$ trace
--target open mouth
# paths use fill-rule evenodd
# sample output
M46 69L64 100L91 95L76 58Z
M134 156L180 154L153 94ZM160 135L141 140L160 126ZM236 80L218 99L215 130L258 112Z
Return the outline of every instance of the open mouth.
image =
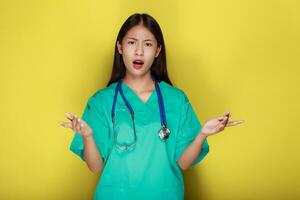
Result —
M134 60L133 62L133 66L136 68L141 68L143 66L144 62L141 60Z

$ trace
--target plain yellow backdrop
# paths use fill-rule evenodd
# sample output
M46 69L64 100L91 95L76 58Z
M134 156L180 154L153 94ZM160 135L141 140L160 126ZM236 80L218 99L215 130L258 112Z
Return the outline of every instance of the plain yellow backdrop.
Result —
M210 152L200 164L184 173L185 177L186 199L220 200L300 199L300 168L299 145L300 133L298 124L300 95L299 90L300 2L295 0L232 0L192 1L156 0L148 1L134 0L102 1L90 0L86 1L56 0L32 1L16 1L0 0L0 83L1 87L0 152L0 199L60 199L91 199L100 174L90 173L84 162L69 151L69 146L74 132L59 125L58 121L62 120L66 121L65 112L81 115L88 99L93 92L105 86L110 77L116 36L122 24L128 16L136 12L151 14L159 23L165 38L169 74L174 85L184 90L190 99L201 122L230 110L233 120L243 119L246 123L233 127L229 127L218 134L209 137Z

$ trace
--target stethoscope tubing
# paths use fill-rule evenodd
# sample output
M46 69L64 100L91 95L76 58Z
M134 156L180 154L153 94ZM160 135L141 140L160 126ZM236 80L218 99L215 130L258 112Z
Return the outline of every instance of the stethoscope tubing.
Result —
M130 104L126 98L123 92L122 87L122 79L120 79L117 83L114 95L113 101L111 114L114 132L114 142L117 147L122 150L127 150L128 148L129 147L135 145L136 139L136 132L134 120L134 111ZM115 128L115 112L116 104L119 91L120 93L122 98L127 108L130 112L132 120L134 132L134 144L127 146L119 146L117 143L117 138ZM166 130L170 132L167 128L167 123L165 110L164 103L160 88L158 83L154 77L155 76L151 76L155 84L155 88L157 95L158 102L160 114L160 118L162 129L160 130ZM169 136L165 137L168 138L168 137Z

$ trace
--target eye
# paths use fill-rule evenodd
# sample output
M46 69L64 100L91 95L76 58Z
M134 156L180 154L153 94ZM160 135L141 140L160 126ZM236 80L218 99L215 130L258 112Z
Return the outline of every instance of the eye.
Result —
M146 43L147 46L152 46L152 44L150 43Z
M129 41L128 44L134 44L134 41Z

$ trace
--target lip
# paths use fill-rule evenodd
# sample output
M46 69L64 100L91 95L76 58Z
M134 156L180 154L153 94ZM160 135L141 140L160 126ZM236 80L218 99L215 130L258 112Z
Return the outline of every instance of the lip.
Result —
M133 67L137 70L141 69L143 67L144 63L145 62L141 59L136 59L132 61ZM142 64L135 64L134 61L142 61Z
M135 59L131 62L133 63L135 61L139 61L143 62L144 65L144 61L141 59Z
M141 67L142 69L144 64L138 64L140 65L136 64L133 64L133 68L137 70L141 69Z

